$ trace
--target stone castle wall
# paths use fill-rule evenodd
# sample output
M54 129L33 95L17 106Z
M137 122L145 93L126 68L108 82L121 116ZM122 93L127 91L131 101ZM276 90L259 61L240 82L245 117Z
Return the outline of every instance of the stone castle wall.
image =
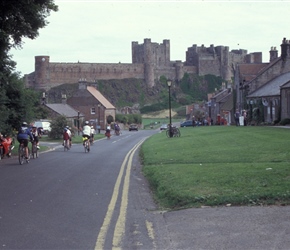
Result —
M25 75L26 86L38 89L46 89L66 83L76 83L81 79L85 79L90 82L94 82L98 80L119 79L134 78L143 79L149 87L154 86L156 81L162 75L172 80L181 80L185 72L201 75L212 74L221 77L226 80L230 80L233 75L231 67L232 64L250 61L256 63L262 61L261 53L247 54L247 50L234 50L230 52L228 47L220 46L215 47L212 45L208 47L194 45L186 51L186 62L176 61L170 61L170 40L165 40L160 44L151 42L151 39L144 39L144 43L132 42L132 64L125 64L119 63L115 64L105 63L85 63L81 62L75 63L68 63L50 62L50 56L35 56L35 70L32 74Z

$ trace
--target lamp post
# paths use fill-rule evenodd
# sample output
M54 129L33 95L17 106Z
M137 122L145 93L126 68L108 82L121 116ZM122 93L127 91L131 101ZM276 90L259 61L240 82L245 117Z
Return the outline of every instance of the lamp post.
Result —
M78 134L79 136L80 126L80 111L78 111L78 118L77 122L78 130Z
M169 137L172 137L173 136L172 129L171 113L171 93L170 89L171 91L171 87L172 83L171 80L167 80L167 82L169 93Z
M98 130L99 135L100 133L100 106L102 105L98 104L98 128L97 126Z

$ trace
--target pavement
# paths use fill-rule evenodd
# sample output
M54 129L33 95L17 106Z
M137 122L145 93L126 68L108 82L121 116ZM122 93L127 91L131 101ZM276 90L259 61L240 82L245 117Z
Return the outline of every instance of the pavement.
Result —
M209 250L213 249L234 250L257 250L290 249L290 206L270 206L268 207L224 207L202 208L196 208L169 212L165 212L163 216L166 225L169 245L165 249L204 249Z

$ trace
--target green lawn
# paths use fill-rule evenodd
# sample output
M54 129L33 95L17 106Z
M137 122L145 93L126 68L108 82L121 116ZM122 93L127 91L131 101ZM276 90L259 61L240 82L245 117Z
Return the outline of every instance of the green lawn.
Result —
M143 171L151 186L156 200L162 208L176 209L190 207L229 205L258 205L281 204L290 204L290 129L266 127L207 126L209 127L180 128L181 138L167 138L165 132L152 136L143 144L140 152L143 162Z

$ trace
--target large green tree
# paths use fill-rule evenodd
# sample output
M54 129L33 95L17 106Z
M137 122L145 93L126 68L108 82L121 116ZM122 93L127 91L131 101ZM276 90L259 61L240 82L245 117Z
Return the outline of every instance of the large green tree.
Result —
M9 53L11 48L22 48L23 38L35 39L39 34L39 29L45 27L48 23L47 18L52 11L58 11L58 6L54 4L54 0L0 0L0 132L11 133L12 128L16 129L23 119L28 120L32 119L32 115L35 114L35 103L38 101L37 94L30 90L25 89L23 82L20 78L20 76L14 72L16 64Z
M11 71L15 69L15 62L12 61L9 52L12 47L21 48L22 44L23 38L35 39L39 34L38 30L45 27L48 23L47 18L50 15L51 11L58 11L58 6L54 4L54 0L0 0L0 73L0 83L3 87L3 84L7 83L7 78Z

